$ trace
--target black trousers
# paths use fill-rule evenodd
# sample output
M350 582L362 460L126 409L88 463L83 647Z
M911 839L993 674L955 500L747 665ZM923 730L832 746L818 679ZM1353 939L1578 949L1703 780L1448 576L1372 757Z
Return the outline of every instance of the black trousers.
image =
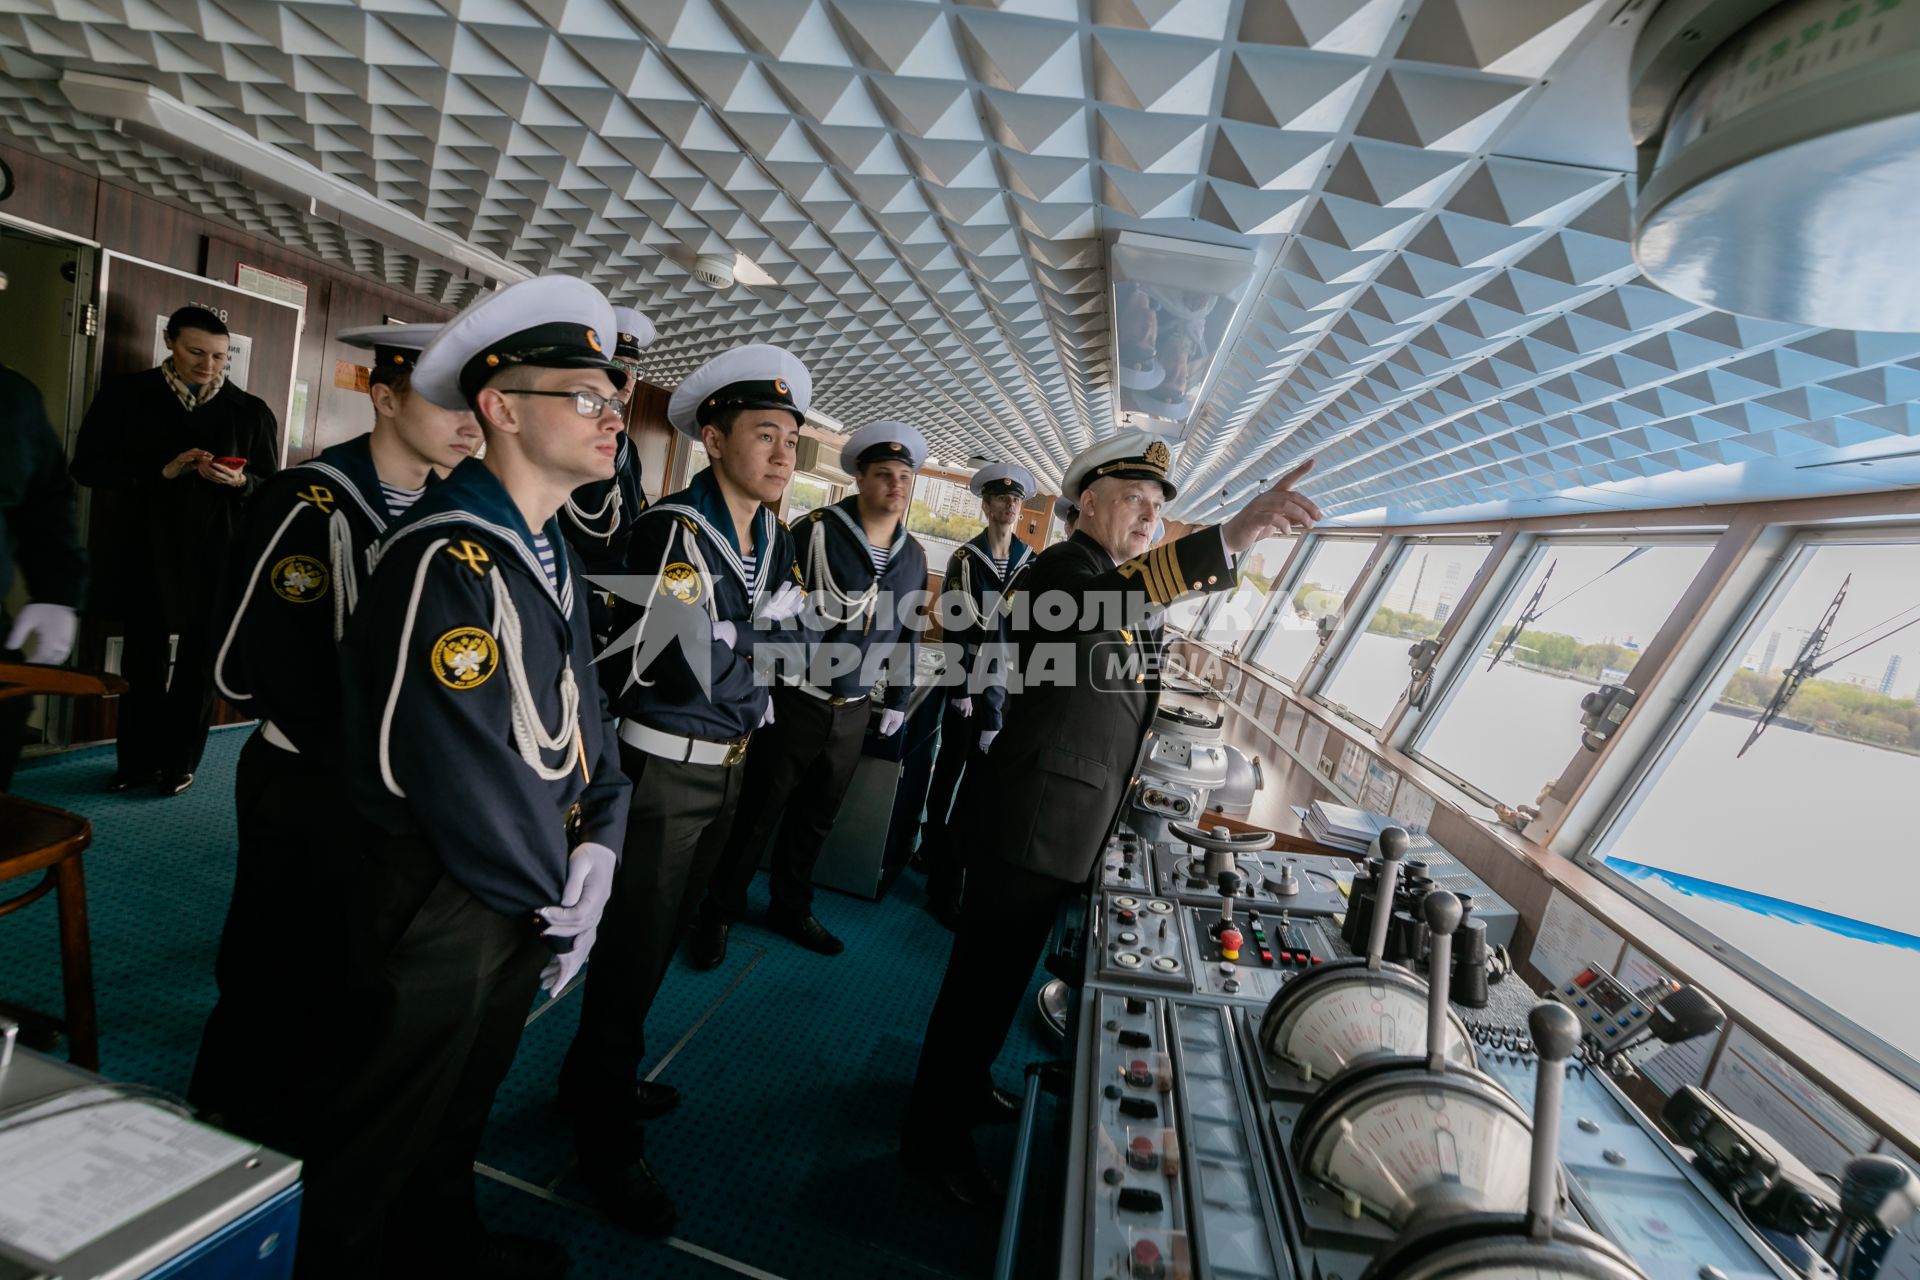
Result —
M373 833L339 820L349 812L336 777L314 760L272 745L257 731L241 751L235 786L238 842L234 889L214 966L219 997L206 1025L187 1098L220 1126L279 1150L298 1153L306 1147L301 1120L315 1100L338 1036L334 1033L342 945L342 903L349 897L362 851Z
M973 1118L993 1083L991 1069L1017 1014L1062 903L1075 886L989 856L975 860L948 966L926 1030L903 1135L903 1145L937 1155L954 1168L974 1160L969 1133Z
M431 1255L448 1274L459 1274L481 1239L471 1170L496 1090L510 1067L549 950L538 938L532 916L507 916L484 905L446 875L431 847L414 835L375 837L345 906L345 987L340 1028L350 1056L332 1093L316 1111L307 1148L300 1250L296 1275L317 1278L378 1276L385 1256Z
M926 820L922 829L920 851L927 866L929 896L957 902L966 860L966 842L956 836L950 821L955 799L969 765L979 757L979 716L962 716L949 701L942 716L939 745L926 804Z
M622 744L622 767L634 783L623 854L586 974L580 1025L563 1069L568 1093L576 1100L576 1138L584 1160L624 1161L633 1136L634 1081L645 1054L644 1022L677 947L691 927L732 828L745 766L684 764L652 756Z
M770 834L776 830L770 881L772 914L797 918L810 914L813 895L812 873L858 765L869 717L869 700L837 706L799 691L778 686L773 692L775 722L756 731L746 757L743 790L751 799L748 813L736 824L714 875L704 909L711 918L732 922L745 914L749 887Z
M120 698L117 747L118 767L124 772L142 775L157 772L172 776L197 770L211 725L215 693L212 676L213 649L216 642L210 621L181 629L169 679L169 631L165 623L149 617L129 617L125 623L121 668L129 690Z

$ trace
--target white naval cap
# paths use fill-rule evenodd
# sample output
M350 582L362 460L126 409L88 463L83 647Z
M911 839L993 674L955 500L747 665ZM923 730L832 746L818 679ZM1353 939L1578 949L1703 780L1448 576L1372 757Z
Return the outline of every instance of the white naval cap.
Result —
M1176 487L1168 477L1172 457L1165 437L1149 430L1137 429L1124 432L1089 446L1073 459L1066 470L1062 498L1076 504L1081 493L1097 479L1108 477L1158 480L1168 500L1176 496Z
M1023 500L1037 492L1037 483L1031 472L1017 463L992 463L977 471L969 481L969 489L975 496L984 497L1000 496L1010 493Z
M671 424L682 433L699 440L702 427L720 413L734 409L779 409L791 412L800 425L811 403L811 376L805 365L788 350L768 344L746 344L717 355L688 375L671 395L666 413Z
M412 388L443 409L468 409L493 372L512 365L606 370L617 388L625 385L625 372L612 365L605 336L617 332L612 305L595 286L574 276L547 275L516 283L483 298L449 322L423 352L413 374Z
M623 359L637 359L641 352L653 343L657 335L656 328L648 317L636 309L628 306L613 307L616 324L616 356Z
M903 422L883 420L872 423L853 432L847 438L841 452L839 462L840 470L855 475L863 466L882 461L902 461L916 472L927 457L928 445L919 430Z
M408 368L415 364L421 353L444 328L442 323L370 324L342 331L337 337L343 344L374 352L376 369Z

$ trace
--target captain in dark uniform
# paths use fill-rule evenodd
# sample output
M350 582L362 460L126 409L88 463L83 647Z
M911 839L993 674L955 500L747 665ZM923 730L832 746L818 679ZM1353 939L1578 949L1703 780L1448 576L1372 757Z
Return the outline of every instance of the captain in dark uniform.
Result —
M917 650L907 597L927 590L925 549L906 532L906 512L927 447L921 432L908 424L882 421L850 434L840 456L841 468L854 476L856 492L837 504L810 512L794 529L802 582L808 594L804 670L783 672L773 694L774 721L749 750L744 790L753 799L748 821L736 823L702 908L689 959L696 968L715 968L724 960L729 928L745 914L748 889L769 837L773 838L768 927L811 951L839 955L844 945L813 915L812 873L858 765L870 717L872 689L881 678L887 683L875 732L889 737L902 727L914 680Z
M624 572L635 525L647 505L638 451L625 430L616 439L615 474L608 480L594 482L576 489L562 507L562 528L582 575L588 579ZM614 307L618 329L614 363L624 371L629 389L637 384L637 361L656 336L654 324L643 314L632 307ZM612 638L615 608L612 593L597 587L588 592L589 613L596 645L603 649Z
M1319 514L1313 503L1291 491L1309 462L1254 498L1229 521L1147 549L1162 507L1175 493L1165 439L1137 430L1095 445L1075 459L1065 478L1080 513L1074 535L1038 554L1019 586L1029 609L1017 611L1018 683L1011 683L1003 732L969 778L965 796L990 800L997 828L1014 836L976 851L946 976L927 1028L903 1135L902 1159L966 1204L997 1200L1000 1189L980 1168L969 1130L977 1120L1012 1119L1018 1100L993 1085L991 1070L1064 898L1087 881L1123 796L1158 700L1158 642L1147 616L1191 592L1228 590L1234 582L1233 558L1270 532L1307 527Z
M995 463L978 470L969 482L970 491L980 498L987 528L955 551L946 568L941 591L942 642L957 665L941 725L939 750L929 791L919 854L926 866L930 910L950 929L957 919L968 843L949 823L960 780L970 761L987 751L1000 730L1006 692L1003 670L1010 653L1010 595L1013 583L1032 558L1032 548L1012 534L1024 501L1037 490L1033 474L1017 464Z
M561 1073L561 1104L572 1116L582 1175L613 1219L644 1234L666 1235L676 1222L672 1200L643 1157L642 1123L675 1107L679 1094L667 1084L635 1080L645 1055L645 1020L676 947L690 926L732 829L744 789L749 736L772 716L769 687L755 677L755 647L775 639L803 605L789 532L773 514L792 476L810 389L810 374L797 358L777 347L751 344L722 354L691 373L670 398L667 417L681 433L701 443L712 465L636 519L625 577L601 578L598 585L618 588L618 638L599 669L620 716L621 764L633 783L624 856L587 976L580 1028Z
M580 280L550 275L493 293L451 322L419 358L411 389L445 408L471 407L488 439L485 459L461 462L382 541L340 654L345 791L365 830L348 832L365 850L342 910L341 1042L349 1048L340 1082L316 1114L307 1147L299 1274L321 1277L389 1275L558 1276L566 1270L564 1247L483 1230L476 1210L472 1167L495 1092L511 1064L535 990L560 991L585 962L611 888L629 800L610 713L599 689L582 585L561 536L558 509L579 484L610 478L624 417L623 374L609 363L613 310L596 288Z
M342 343L369 351L373 428L267 480L251 500L239 534L235 588L212 671L217 689L232 705L262 722L241 751L235 787L238 842L234 889L214 969L220 995L206 1027L187 1097L224 1127L284 1151L302 1149L297 1123L310 1070L328 1036L314 1012L335 969L338 945L330 921L356 861L333 827L313 817L338 811L345 799L337 774L343 750L338 692L338 645L370 574L369 549L415 503L433 477L445 474L478 449L480 433L470 411L442 409L409 389L413 366L440 324L370 325L340 334Z

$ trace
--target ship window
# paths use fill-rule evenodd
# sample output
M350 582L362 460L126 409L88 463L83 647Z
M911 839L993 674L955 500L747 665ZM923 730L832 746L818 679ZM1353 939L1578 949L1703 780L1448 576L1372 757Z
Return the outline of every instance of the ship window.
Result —
M1272 617L1251 658L1253 664L1292 685L1339 619L1349 595L1378 539L1327 538L1317 540Z
M1558 776L1579 746L1580 699L1599 685L1626 681L1647 642L1669 616L1710 551L1705 543L1548 540L1535 550L1491 628L1482 633L1446 690L1431 702L1412 752L1487 796L1512 804L1531 804Z
M1677 719L1670 741L1632 797L1594 843L1601 861L1715 940L1771 966L1812 999L1920 1061L1920 934L1913 922L1912 871L1914 797L1920 784L1920 543L1824 540L1803 543L1747 628L1729 647L1704 696Z
M1298 539L1292 536L1264 538L1247 551L1239 561L1239 580L1231 592L1223 594L1208 615L1201 637L1205 642L1230 650L1237 648L1253 628L1279 574L1292 554Z
M1382 590L1373 598L1367 627L1348 640L1322 695L1371 727L1384 724L1410 681L1409 648L1421 640L1436 637L1473 580L1490 548L1486 541L1469 542L1413 542L1402 549Z
M987 528L982 513L982 501L971 493L967 485L929 474L916 476L906 521L908 531L922 543L930 565L944 565L957 548Z
M830 505L836 501L836 488L832 482L824 477L800 472L793 477L788 489L785 519L790 524L814 509Z

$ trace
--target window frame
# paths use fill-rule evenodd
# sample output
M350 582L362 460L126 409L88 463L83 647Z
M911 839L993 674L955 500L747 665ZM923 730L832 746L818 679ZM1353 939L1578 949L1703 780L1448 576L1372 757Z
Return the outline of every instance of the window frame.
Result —
M1355 589L1364 589L1368 567L1364 560L1351 582L1333 633L1324 647L1318 645L1296 673L1286 676L1255 659L1255 649L1264 644L1277 623L1280 608L1291 596L1301 577L1322 545L1335 542L1357 542L1367 546L1369 560L1383 540L1391 540L1395 535L1373 532L1340 533L1316 531L1302 538L1263 605L1254 625L1233 652L1256 671L1278 681L1287 689L1303 697L1312 697L1311 689L1302 687L1304 680L1327 649L1339 642L1341 628L1345 627Z
M1612 792L1590 834L1568 855L1570 860L1737 973L1760 986L1825 1032L1909 1085L1920 1087L1920 1055L1911 1054L1840 1014L1779 971L1701 925L1670 902L1606 864L1603 852L1649 797L1674 752L1680 749L1751 645L1748 639L1767 624L1812 560L1812 553L1825 546L1904 544L1920 547L1920 525L1796 529L1776 562L1750 592L1712 650L1617 789Z
M1496 537L1491 534L1450 536L1441 535L1400 537L1383 558L1383 563L1372 576L1372 582L1357 614L1350 596L1339 628L1329 644L1329 653L1322 658L1323 673L1308 696L1321 706L1353 724L1365 728L1379 738L1384 734L1406 692L1405 684L1385 720L1377 725L1346 704L1331 696L1331 687L1357 645L1359 637L1368 633L1356 619L1370 620L1382 597L1411 553L1421 547L1446 546L1481 546L1485 552L1481 564L1492 554Z
M1633 531L1610 533L1559 533L1541 530L1526 547L1516 549L1505 579L1494 592L1494 601L1474 634L1457 633L1435 661L1448 665L1439 687L1433 689L1416 725L1403 738L1398 750L1442 777L1481 804L1490 808L1507 803L1531 803L1531 796L1504 802L1425 751L1426 743L1469 680L1475 663L1463 656L1480 653L1532 579L1535 568L1553 549L1565 546L1699 546L1707 548L1710 557L1721 533L1647 531ZM1560 771L1577 758L1582 746L1575 739ZM1659 618L1662 626L1680 603L1676 598ZM1461 662L1448 661L1456 653L1462 654Z
M1266 594L1260 601L1247 631L1228 644L1205 638L1204 632L1211 624L1214 616L1234 594L1234 590L1211 593L1202 613L1196 618L1191 638L1226 655L1240 657L1251 639L1264 631L1273 599L1291 579L1301 561L1301 548L1316 536L1310 532L1272 535L1273 539L1293 539L1293 546L1274 577ZM1236 591L1238 584L1238 573L1236 569Z

